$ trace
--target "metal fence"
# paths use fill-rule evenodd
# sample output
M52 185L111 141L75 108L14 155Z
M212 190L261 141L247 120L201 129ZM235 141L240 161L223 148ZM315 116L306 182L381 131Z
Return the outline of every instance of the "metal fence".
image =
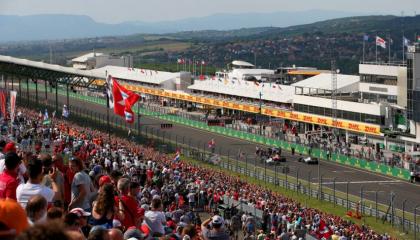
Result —
M348 190L345 198L336 196L335 184L333 184L332 194L323 189L322 178L320 184L315 187L311 184L302 184L303 179L299 177L298 171L292 180L290 174L286 166L276 166L273 174L267 173L267 168L258 167L255 162L249 162L246 156L231 156L223 156L217 166L224 169L257 179L266 184L271 184L308 196L308 198L314 198L329 202L350 209L355 209L358 205L362 214L388 221L394 225L399 225L405 231L413 231L416 235L419 231L420 227L417 223L417 212L420 208L416 207L413 214L408 211L404 207L405 202L403 203L402 216L398 216L394 214L394 209L387 213L378 209L378 203L376 198L375 206L366 203L364 198L363 189L361 189L360 201L353 201L349 199ZM121 118L113 115L109 116L109 129L108 126L107 115L94 109L90 110L83 107L75 106L70 106L70 120L75 122L83 126L97 128L103 130L107 129L115 134L127 137L127 131L130 130L137 141L143 144L148 144L153 143L161 152L172 153L179 149L183 155L201 161L211 163L210 159L216 155L221 156L222 151L220 148L218 153L213 153L209 151L205 142L193 142L191 138L169 133L157 128L150 126L134 125L128 124ZM63 104L63 102L56 102L57 99L47 98L42 100L31 93L19 97L17 103L22 106L34 108L38 110L42 110L46 107L53 111L57 108L57 104ZM413 216L414 221L407 219L408 214ZM257 210L247 209L255 212L257 216L261 214ZM245 209L246 205L240 205Z

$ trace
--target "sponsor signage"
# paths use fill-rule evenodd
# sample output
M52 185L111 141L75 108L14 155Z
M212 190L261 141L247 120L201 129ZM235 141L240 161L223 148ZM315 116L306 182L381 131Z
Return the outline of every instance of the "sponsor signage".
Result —
M376 135L380 135L380 125L375 125L343 120L332 121L332 118L284 110L263 107L261 110L262 114L269 116L293 120L303 122L316 124L344 129L352 131ZM152 89L136 86L125 85L125 87L130 87L133 91L165 97L170 97L176 99L185 100L193 102L236 110L258 113L260 111L258 106L243 104L203 97L193 96L181 93L172 93L161 90Z

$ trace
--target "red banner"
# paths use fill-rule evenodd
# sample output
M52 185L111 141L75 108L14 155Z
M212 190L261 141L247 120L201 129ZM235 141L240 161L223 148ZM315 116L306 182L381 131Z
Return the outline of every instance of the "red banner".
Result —
M7 109L6 106L6 92L2 91L0 93L0 108L3 118L6 118Z

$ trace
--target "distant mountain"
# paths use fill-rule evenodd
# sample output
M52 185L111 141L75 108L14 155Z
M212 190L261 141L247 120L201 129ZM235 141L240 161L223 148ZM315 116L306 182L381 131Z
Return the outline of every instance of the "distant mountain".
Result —
M82 38L106 36L117 36L141 33L157 34L172 33L183 31L216 30L225 30L245 28L266 27L283 27L304 24L336 18L361 15L360 13L335 11L311 10L312 11L290 12L258 13L228 14L217 14L209 16L196 18L190 18L174 21L152 22L125 22L118 24L112 24L98 23L88 16L52 14L23 16L0 15L0 42L15 41L46 40L55 39Z
M367 15L362 13L338 11L316 10L308 10L310 11L290 12L283 11L270 13L251 13L232 14L226 13L216 14L204 17L188 18L175 21L167 21L152 23L138 21L136 22L126 22L128 23L147 28L153 28L154 32L149 33L171 33L183 31L216 30L228 30L244 28L269 27L286 27L296 25L306 24L330 19L355 16Z
M46 40L55 39L77 38L81 38L110 35L123 35L136 33L139 32L128 24L105 24L96 22L88 16L74 15L42 15L20 16L9 16L1 15L0 18L0 42L11 41Z

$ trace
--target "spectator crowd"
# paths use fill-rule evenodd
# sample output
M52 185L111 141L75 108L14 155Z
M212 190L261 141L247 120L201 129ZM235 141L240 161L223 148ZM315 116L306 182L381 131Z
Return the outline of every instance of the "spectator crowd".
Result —
M46 126L42 115L32 110L20 108L13 122L2 120L0 149L0 239L106 239L113 240L128 239L132 240L149 239L221 239L256 239L261 240L282 239L304 239L307 233L318 239L378 239L383 240L392 239L386 234L379 234L365 226L360 226L339 216L335 216L303 205L289 198L260 186L246 182L238 176L228 175L221 171L200 167L166 154L160 153L154 149L153 144L143 145L115 136L108 138L108 134L101 131L78 126L68 121L55 118ZM229 217L218 211L219 207L227 197L263 211L262 219L258 219L250 213L235 211Z

